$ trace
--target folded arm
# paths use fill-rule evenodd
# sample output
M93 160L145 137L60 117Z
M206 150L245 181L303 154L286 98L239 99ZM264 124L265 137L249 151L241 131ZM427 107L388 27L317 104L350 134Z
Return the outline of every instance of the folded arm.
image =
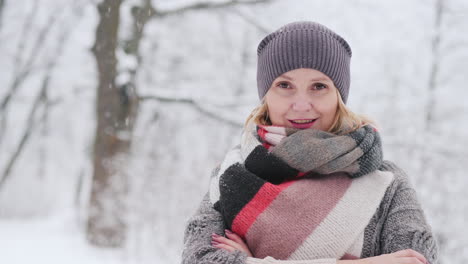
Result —
M223 249L217 248L211 245L212 235L214 233L222 236L226 228L221 214L214 209L207 193L204 197L197 211L188 221L184 235L184 248L182 254L182 264L335 264L337 260L333 259L301 260L279 260L269 257L262 259L258 258L248 257L247 253L237 250L231 252Z
M433 264L437 262L438 254L438 248L430 226L427 222L421 206L417 198L416 192L412 187L405 173L393 164L388 164L394 172L397 177L397 183L393 188L395 189L384 215L380 218L385 220L382 226L381 239L381 253L386 254L405 249L411 249L420 253L426 258L429 263Z

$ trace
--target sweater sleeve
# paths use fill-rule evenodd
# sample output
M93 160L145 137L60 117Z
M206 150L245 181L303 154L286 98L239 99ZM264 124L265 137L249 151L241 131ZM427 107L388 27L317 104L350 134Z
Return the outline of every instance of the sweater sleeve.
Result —
M197 211L187 222L184 234L184 245L182 253L182 264L244 264L246 260L247 254L241 251L229 252L225 250L214 247L211 244L211 238L212 232L222 236L224 232L225 227L223 219L220 213L214 209L212 204L209 199L209 192L204 197Z
M381 246L382 254L390 253L409 248L423 254L429 263L433 264L437 263L438 253L438 248L430 226L427 222L421 206L417 198L415 190L412 188L407 176L403 171L391 163L387 163L388 169L394 171L395 181L391 188L394 188L394 193L388 206L387 213L384 217L385 220L383 224L381 236Z

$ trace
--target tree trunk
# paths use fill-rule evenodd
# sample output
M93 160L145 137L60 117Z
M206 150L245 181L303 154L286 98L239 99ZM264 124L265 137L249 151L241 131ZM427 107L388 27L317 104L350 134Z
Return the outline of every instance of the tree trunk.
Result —
M5 1L4 0L0 0L0 28L2 27L3 11L5 5Z
M96 59L99 77L99 81L97 90L96 107L97 124L94 144L93 163L94 169L87 227L88 240L95 245L109 247L120 247L124 245L126 234L126 223L125 219L126 211L125 204L127 193L127 180L126 165L128 158L127 154L130 148L134 121L136 117L137 105L135 97L131 95L125 87L116 86L117 68L116 50L118 46L118 36L120 0L105 0L97 6L100 18L96 33L96 39L92 50Z

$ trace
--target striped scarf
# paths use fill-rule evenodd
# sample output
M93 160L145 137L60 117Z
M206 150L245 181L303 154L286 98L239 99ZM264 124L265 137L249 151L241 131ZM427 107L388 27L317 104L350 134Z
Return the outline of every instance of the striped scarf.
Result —
M282 260L300 260L324 258L351 259L358 258L361 254L365 228L378 207L386 189L393 179L393 173L378 170L382 162L382 151L380 137L375 129L367 125L346 135L335 135L327 132L311 129L302 130L279 127L250 125L243 133L240 144L227 153L218 170L211 179L210 188L210 199L215 209L221 213L228 227L243 238L254 256L258 258L271 257Z

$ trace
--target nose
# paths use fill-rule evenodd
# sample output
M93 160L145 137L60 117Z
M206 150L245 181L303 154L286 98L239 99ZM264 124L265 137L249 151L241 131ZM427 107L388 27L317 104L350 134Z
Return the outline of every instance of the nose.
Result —
M312 108L312 102L307 98L303 96L296 96L296 97L293 102L292 106L292 110L299 112L307 112L311 110Z

